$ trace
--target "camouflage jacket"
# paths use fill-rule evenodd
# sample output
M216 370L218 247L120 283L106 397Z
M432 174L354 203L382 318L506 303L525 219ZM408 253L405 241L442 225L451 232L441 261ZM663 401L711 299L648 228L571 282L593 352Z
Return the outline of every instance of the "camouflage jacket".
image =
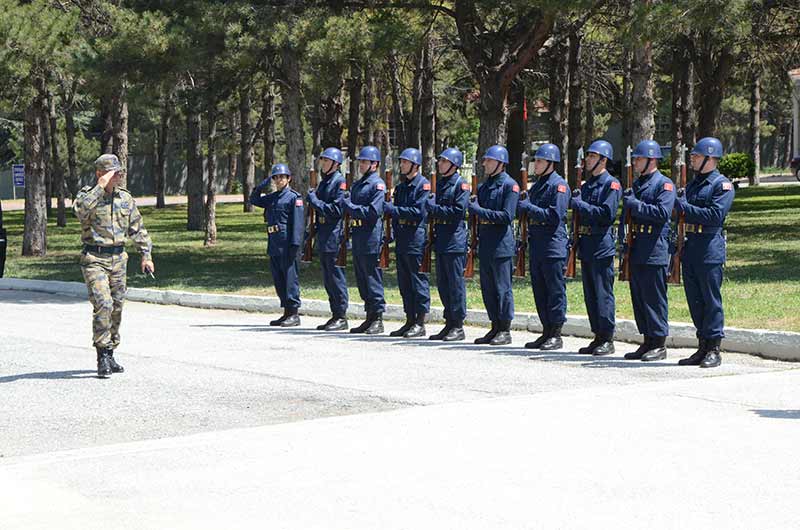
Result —
M97 185L82 188L75 199L73 207L76 215L81 223L81 238L83 244L101 246L115 246L124 245L127 237L132 238L144 258L150 259L152 248L152 241L143 223L143 219L130 192L123 188L116 188L111 195L107 195L102 187Z

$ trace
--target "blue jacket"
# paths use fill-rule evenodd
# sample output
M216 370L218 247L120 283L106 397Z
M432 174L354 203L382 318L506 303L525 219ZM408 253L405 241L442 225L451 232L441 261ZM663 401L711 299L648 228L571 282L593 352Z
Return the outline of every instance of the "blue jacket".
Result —
M342 206L351 217L351 227L350 231L353 255L379 254L381 249L383 241L383 223L385 184L376 171L364 176L353 183L349 198L342 198Z
M633 242L630 257L632 264L643 265L668 265L670 260L669 237L670 231L670 220L676 196L674 186L671 180L657 170L650 174L641 176L633 182L633 196L623 197L623 211L630 209L632 221L634 225Z
M507 173L503 172L488 179L479 186L477 203L470 202L468 208L469 213L477 215L479 222L479 259L492 259L513 257L516 253L516 243L513 230L513 222L515 218L519 196L519 186Z
M431 191L431 184L423 175L419 174L409 181L404 178L395 188L393 192L393 202L387 202L384 206L387 213L391 215L395 244L395 251L399 254L414 254L419 255L423 253L427 238L427 204Z
M687 185L685 197L678 200L677 209L685 212L685 220L687 226L687 236L681 261L699 264L718 264L726 262L726 244L723 232L723 227L725 219L732 206L734 198L734 189L732 183L715 169L712 173L698 175ZM691 232L692 227L688 225L702 226L702 232Z
M434 222L434 228L435 240L434 247L437 253L467 253L467 231L465 219L470 193L470 185L462 179L457 172L449 177L440 178L437 184L435 204L429 203L429 222Z
M272 257L283 257L293 259L297 257L298 250L304 241L305 223L303 200L299 193L287 186L283 189L263 196L262 192L266 184L266 180L253 190L250 197L250 202L254 205L265 209L265 219L268 230L268 255Z
M578 249L581 260L601 259L616 256L616 247L612 229L617 216L622 189L619 181L606 171L597 176L593 176L582 185L579 199L572 199L572 209L580 213L580 229L586 233L579 236Z
M343 234L342 209L339 200L346 188L346 181L338 170L334 173L324 177L313 194L309 194L308 199L310 205L316 212L316 248L323 253L333 253L338 252Z
M529 257L533 260L566 258L568 240L566 226L566 216L570 193L567 182L555 171L540 177L531 187L526 198L520 201L518 208L519 214L527 214L528 230Z

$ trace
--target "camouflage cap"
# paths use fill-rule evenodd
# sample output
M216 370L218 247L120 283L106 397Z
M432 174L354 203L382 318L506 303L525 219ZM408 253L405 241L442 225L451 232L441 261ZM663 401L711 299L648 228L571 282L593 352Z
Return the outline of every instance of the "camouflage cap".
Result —
M103 172L114 171L122 171L123 169L119 160L117 156L113 154L103 154L95 160L95 166L96 170Z

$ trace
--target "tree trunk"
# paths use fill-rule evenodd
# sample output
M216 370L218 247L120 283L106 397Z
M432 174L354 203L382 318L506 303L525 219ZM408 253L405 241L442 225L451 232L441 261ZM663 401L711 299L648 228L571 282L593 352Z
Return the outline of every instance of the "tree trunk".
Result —
M424 47L423 45L415 55L414 72L412 83L412 103L411 116L408 126L408 134L405 145L397 146L401 149L405 147L416 147L421 145L421 121L422 111L421 102L423 73Z
M186 122L187 126L187 174L186 185L187 189L188 211L187 230L194 231L203 230L205 221L203 195L204 181L201 130L201 118L197 100L197 95L190 92L187 96Z
M322 139L322 121L320 111L322 104L320 99L318 99L310 105L307 114L307 118L311 128L312 150L312 156L317 157L321 151Z
M435 130L436 126L435 119L434 81L433 60L433 38L428 35L423 46L420 102L421 124L421 149L423 157L422 173L429 176L434 173L436 157L435 148Z
M359 118L362 88L361 73L359 65L354 62L351 66L351 77L347 80L350 100L349 103L348 128L348 155L351 162L351 166L350 170L352 175L357 175L357 164L355 158L357 153L359 130Z
M62 227L66 227L66 216L64 172L61 163L59 151L59 143L55 97L52 93L48 93L48 101L51 159L51 163L54 189L57 197L57 226Z
M584 89L585 93L585 122L583 134L583 145L587 146L595 139L594 129L595 129L593 108L594 82L593 68L591 66L588 68L584 68L585 73L589 69L588 75L586 77Z
M565 105L566 101L568 73L567 67L568 61L568 54L567 47L558 42L551 48L551 54L549 71L550 75L548 87L549 94L550 126L550 139L559 149L561 153L566 154L566 112ZM561 174L566 176L568 169L565 155ZM558 35L559 29L554 34Z
M478 164L477 170L480 178L483 178L483 168L480 162L483 155L490 146L499 144L503 146L506 142L507 122L508 118L507 91L498 88L498 82L493 79L481 83L481 95L478 104L478 114L480 122L477 152Z
M75 198L79 188L79 180L77 168L77 154L75 141L76 131L74 116L73 100L75 92L73 84L73 90L69 97L69 101L65 101L64 115L65 119L65 128L67 145L68 167L69 175L67 183L71 198Z
M30 104L25 113L24 132L25 139L24 146L24 155L26 171L25 202L24 228L22 256L45 256L47 244L46 231L47 223L45 197L44 153L42 147L42 103L38 94Z
M264 151L264 163L265 171L269 171L274 163L274 151L276 142L275 133L275 93L271 84L266 91L263 103L262 112L263 139Z
M518 180L522 163L522 157L525 147L525 126L524 113L525 91L524 84L517 82L512 85L510 97L511 103L511 107L507 127L507 148L509 152L510 163L507 169L507 173L516 180Z
M365 68L364 73L364 111L363 116L364 120L363 137L363 145L375 145L375 113L374 106L375 84L374 76L371 68Z
M631 69L632 93L632 118L631 141L630 145L634 145L643 140L649 140L654 138L655 130L655 115L656 103L654 95L653 62L652 41L644 40L635 42L633 47ZM644 0L645 5L650 5L650 0Z
M238 154L234 152L227 151L227 172L225 188L225 194L232 194L235 187L238 169ZM229 111L227 114L229 131L231 136L232 142L238 144L237 139L238 131L238 115L237 111Z
M566 160L568 165L567 169L568 181L572 188L577 187L577 178L576 167L577 154L582 138L581 132L582 102L583 95L582 90L581 57L583 35L581 31L574 31L569 38L569 58L568 62L569 78L568 147Z
M101 154L110 154L113 150L113 141L114 127L112 105L112 96L109 94L105 94L100 98L101 110L101 117L103 124L103 130L101 134Z
M49 110L46 91L43 91L40 96L42 116L40 120L41 134L42 163L45 175L45 190L46 212L48 220L53 218L52 212L53 184L53 177L52 164L50 156L51 152L50 139L51 138L50 129Z
M342 93L344 85L344 81L340 76L335 79L331 80L332 85L331 92L323 96L320 102L319 112L321 123L321 135L320 142L322 148L333 147L340 148L342 144L344 103Z
M711 40L715 37L706 33L700 33L690 40L695 73L698 79L697 88L698 92L697 103L699 113L697 135L700 137L715 136L721 114L721 108L725 93L735 62L735 57L732 45L728 44L719 49L714 49Z
M113 141L112 151L118 158L123 169L122 179L120 183L120 187L127 187L128 151L128 119L129 115L127 97L127 84L124 80L120 80L112 99Z
M393 50L389 57L389 75L391 80L392 90L392 120L395 130L395 142L400 145L406 141L406 130L405 115L401 84L400 79L399 64L397 58L397 52Z
M297 49L289 45L285 45L282 50L282 69L284 78L281 87L281 107L283 122L287 161L293 176L292 183L292 188L304 194L308 187L307 162L303 124L303 106L301 88L301 70Z
M216 210L216 191L215 184L217 168L217 111L216 106L213 102L209 107L207 114L208 129L207 136L207 161L206 168L208 175L206 193L205 218L205 227L206 231L204 243L205 246L211 246L216 245L217 241Z
M157 153L157 166L155 174L155 182L156 208L161 209L165 208L165 201L167 170L167 154L169 142L169 137L172 115L172 107L173 101L172 94L165 91L161 99L161 112L158 136Z
M255 185L255 174L254 151L252 139L253 135L252 130L253 128L251 116L251 86L247 85L241 88L239 109L240 113L240 117L241 137L240 142L242 174L242 189L244 201L244 212L253 212L253 206L249 201L250 195Z
M760 177L761 159L760 155L761 145L760 129L761 123L760 109L761 103L761 73L757 68L752 77L750 100L750 144L751 152L755 165L754 174L749 177L749 186L758 186L760 183Z
M621 131L623 144L626 146L632 144L632 82L631 78L632 60L632 53L626 49L624 56L623 74L622 113Z

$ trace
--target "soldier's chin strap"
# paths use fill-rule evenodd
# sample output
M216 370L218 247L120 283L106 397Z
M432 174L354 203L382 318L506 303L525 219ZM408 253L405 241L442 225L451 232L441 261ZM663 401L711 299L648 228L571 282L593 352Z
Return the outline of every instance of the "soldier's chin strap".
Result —
M545 169L542 173L537 174L538 177L542 177L549 176L555 170L554 163L553 161L548 161L548 164Z
M710 158L709 156L704 156L703 162L702 163L698 171L699 174L704 174L704 170L706 165Z
M447 177L451 176L456 172L452 170L456 167L453 162L448 160L448 162L450 166L446 172L440 174L443 176Z
M329 177L338 171L340 167L340 163L334 163L331 168L329 172L324 172L325 177Z
M373 164L378 164L377 162L371 161L370 160L370 165L368 169L364 172L361 175L362 178L372 173L377 171L377 165L374 170L373 168Z
M409 181L408 176L414 174L418 171L420 166L412 163L411 168L408 173L402 173L401 171L401 175Z
M488 176L493 177L497 175L501 172L501 166L504 164L498 160L496 160L497 166L496 164L495 170L491 173Z
M594 176L594 172L595 170L599 165L602 160L606 158L604 156L600 156L597 161L589 171L590 176Z

